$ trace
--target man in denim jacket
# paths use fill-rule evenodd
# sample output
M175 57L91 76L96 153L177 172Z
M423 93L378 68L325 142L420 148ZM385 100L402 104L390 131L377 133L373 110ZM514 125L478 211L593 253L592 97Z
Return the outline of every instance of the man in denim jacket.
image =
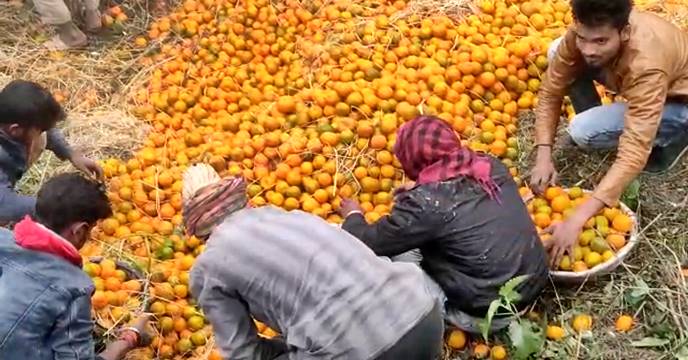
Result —
M140 318L134 327L125 329L121 332L120 339L110 344L104 352L96 357L92 335L93 325L91 319L91 295L94 289L93 281L81 270L82 260L78 250L88 239L92 228L98 221L111 215L109 201L100 184L76 174L63 174L50 179L38 193L36 207L37 223L28 216L16 225L13 233L0 228L0 304L0 360L35 360L88 359L111 360L120 359L131 349L139 345L147 318Z
M60 160L68 160L79 170L89 174L101 176L103 172L96 162L71 149L56 125L65 115L60 105L49 92L37 84L25 81L13 81L0 92L0 226L18 221L26 215L34 214L35 198L18 194L13 188L17 182L34 162L45 148L52 151Z

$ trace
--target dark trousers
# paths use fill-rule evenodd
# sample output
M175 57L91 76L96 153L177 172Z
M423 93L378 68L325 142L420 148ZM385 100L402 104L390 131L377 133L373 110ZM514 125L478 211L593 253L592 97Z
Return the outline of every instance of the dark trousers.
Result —
M439 305L436 303L431 312L424 317L421 321L408 332L392 347L376 358L376 360L433 360L438 359L442 351L442 347L444 328L444 321L442 316L442 312Z
M444 332L444 322L441 309L439 304L435 304L432 310L410 330L393 346L374 360L434 360L438 359L442 351L443 338ZM273 360L289 360L289 353L284 353Z

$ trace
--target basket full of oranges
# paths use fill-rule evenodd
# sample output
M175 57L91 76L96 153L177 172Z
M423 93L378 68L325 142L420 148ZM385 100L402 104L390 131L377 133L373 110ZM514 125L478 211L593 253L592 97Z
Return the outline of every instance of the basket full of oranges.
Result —
M623 203L619 202L618 206L605 208L587 221L571 254L564 255L555 269L550 271L551 276L556 282L581 283L593 277L609 273L619 266L638 243L638 222L635 213ZM540 196L534 196L525 188L520 191L526 203L528 210L543 242L548 241L551 236L543 231L548 227L564 220L579 206L591 197L591 192L577 187L566 189L559 187L550 187Z

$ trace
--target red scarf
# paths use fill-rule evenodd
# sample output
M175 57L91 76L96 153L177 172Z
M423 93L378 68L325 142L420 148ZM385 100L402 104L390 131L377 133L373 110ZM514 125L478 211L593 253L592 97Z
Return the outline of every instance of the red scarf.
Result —
M24 219L15 225L14 230L15 240L17 244L23 248L30 250L47 253L57 256L64 259L78 267L82 267L82 258L75 246L70 243L65 239L55 233L42 225L34 221L27 215Z
M461 176L469 178L477 182L492 199L498 199L499 188L491 177L491 166L490 159L486 156L478 154L467 148L462 147L460 140L451 127L441 119L431 116L420 116L404 124L398 131L394 148L394 152L407 176L416 182L416 185L444 181Z

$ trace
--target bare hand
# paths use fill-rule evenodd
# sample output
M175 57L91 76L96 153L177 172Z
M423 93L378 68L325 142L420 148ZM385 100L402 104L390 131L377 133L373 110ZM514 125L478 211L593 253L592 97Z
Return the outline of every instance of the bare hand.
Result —
M538 159L531 175L530 186L534 193L539 195L543 193L547 187L555 185L557 180L557 172L551 158L547 158L543 159Z
M151 334L147 331L147 325L150 319L151 314L145 314L138 317L131 323L130 327L136 329L139 335L139 346L142 347L148 346L152 342L152 338Z
M88 158L79 153L75 153L70 160L74 167L83 172L98 179L103 179L103 171L96 161Z
M394 195L397 195L410 190L415 187L415 183L411 182L409 183L405 183L394 189Z
M547 233L551 234L553 236L545 244L545 248L549 250L550 267L554 269L558 267L562 257L567 254L573 259L573 250L582 229L582 226L570 220L568 220L561 223L553 225L544 230Z
M342 199L340 207L337 212L344 218L348 217L351 213L355 212L359 212L363 213L363 211L359 204L355 201L347 198L343 199Z

